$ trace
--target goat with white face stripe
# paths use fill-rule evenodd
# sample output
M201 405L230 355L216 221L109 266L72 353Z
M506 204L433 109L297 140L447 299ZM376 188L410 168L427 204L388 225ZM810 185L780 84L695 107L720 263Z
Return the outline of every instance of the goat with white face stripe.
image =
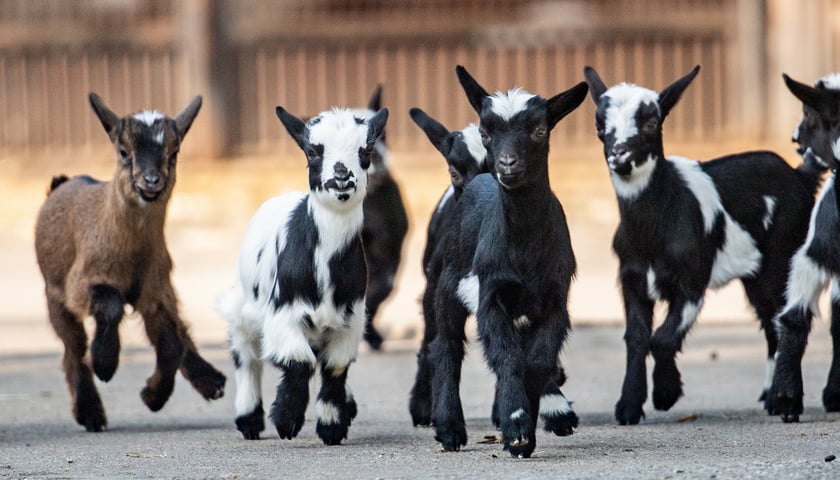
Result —
M309 172L309 194L294 192L270 199L260 207L250 222L239 256L237 281L233 289L222 297L219 308L229 325L232 353L236 369L236 425L246 439L257 439L264 427L261 393L261 360L267 360L284 372L270 416L281 438L294 438L302 426L309 396L308 383L318 363L321 367L322 383L316 405L318 419L316 431L325 444L336 445L346 438L350 423L356 414L356 404L346 382L349 365L355 360L365 325L365 295L367 272L361 236L363 221L363 202L374 144L381 134L388 116L386 108L367 118L356 117L350 110L334 109L323 113L305 123L277 106L278 117L306 155Z
M772 370L777 341L773 318L782 305L790 258L806 236L808 212L813 204L814 171L809 168L791 169L782 158L770 152L744 152L701 163L676 156L665 157L662 140L662 122L699 71L699 66L658 93L626 82L608 89L593 68L583 70L596 106L596 130L604 145L604 154L618 201L620 221L612 244L620 263L619 273L626 315L627 368L615 415L620 424L638 424L647 395L646 356L650 351L655 359L653 374L653 402L655 409L668 410L682 394L682 381L674 359L701 309L706 288L719 288L734 279L740 279L764 329L768 348L768 373ZM656 301L668 302L669 310L664 323L652 334L653 308ZM771 376L767 373L762 397L769 391Z
M840 411L840 286L840 248L836 245L840 230L840 193L836 185L836 170L840 162L840 76L835 74L824 77L813 87L797 82L784 74L785 84L803 104L804 117L795 131L794 139L799 145L798 151L806 162L817 162L820 167L833 170L821 191L811 215L807 238L793 258L787 292L787 303L777 320L779 332L779 345L773 385L764 405L768 413L781 415L784 422L796 422L803 411L803 392L801 364L813 315L819 315L819 297L833 279L834 285L831 296L831 333L833 341L833 358L822 400L826 411Z

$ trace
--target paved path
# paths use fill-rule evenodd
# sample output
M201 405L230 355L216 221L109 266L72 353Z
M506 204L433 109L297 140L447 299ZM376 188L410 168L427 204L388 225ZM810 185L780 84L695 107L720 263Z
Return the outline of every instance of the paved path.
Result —
M754 325L721 326L700 324L694 329L680 358L686 395L670 412L654 412L648 401L646 421L636 427L618 427L610 415L620 387L624 355L620 327L582 327L575 330L566 349L565 365L570 378L564 390L574 401L582 423L574 436L561 438L540 431L533 459L514 460L496 444L478 443L486 436L496 434L489 421L493 380L482 363L480 346L471 344L463 375L462 393L470 443L460 453L442 453L430 429L411 427L406 400L415 370L414 344L387 344L385 354L364 352L350 371L350 381L359 404L359 414L344 445L326 448L316 436L311 404L302 433L294 441L280 440L273 429L266 430L263 441L244 441L233 426L232 364L223 345L202 345L202 352L230 375L226 397L213 403L205 402L179 377L174 395L160 413L147 412L138 395L152 362L151 349L134 347L123 353L120 368L111 383L99 385L109 418L109 430L98 434L87 433L72 421L58 353L0 355L0 478L174 478L178 479L301 478L663 478L840 478L840 461L825 462L827 455L840 455L840 414L824 414L819 401L830 353L826 324L816 324L805 360L806 411L800 424L785 425L777 418L764 415L756 401L763 377L763 337ZM269 403L278 376L270 367L265 374L264 393Z

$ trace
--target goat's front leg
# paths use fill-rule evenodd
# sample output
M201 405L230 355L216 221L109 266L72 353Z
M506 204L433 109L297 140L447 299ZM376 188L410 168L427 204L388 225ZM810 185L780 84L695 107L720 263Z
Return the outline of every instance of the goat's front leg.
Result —
M81 321L59 301L52 299L48 296L48 310L50 319L55 331L64 344L63 368L65 372L66 380L73 402L72 410L75 420L89 432L100 432L107 424L107 419L101 399L95 386L91 369L82 361L87 349L87 335Z
M322 383L316 402L317 421L316 432L326 445L339 445L347 436L350 424L357 414L357 406L352 394L346 383L349 365L341 367L330 367L322 365L321 373Z
M432 400L432 390L431 379L434 366L430 354L430 344L437 335L437 326L434 311L434 290L436 283L429 279L422 299L424 322L424 334L417 357L417 371L414 384L410 392L409 409L414 426L429 426L431 422Z
M650 349L655 363L653 371L653 400L654 408L666 411L672 407L683 394L681 376L676 364L676 355L681 349L686 334L694 323L703 303L702 291L691 295L681 296L670 301L668 314L664 322L654 333L651 339Z
M653 301L648 297L646 280L644 275L633 272L623 272L621 278L626 316L626 327L624 337L626 348L626 370L620 398L615 406L615 416L620 425L637 424L644 415L643 405L647 397L646 358L649 352L652 325Z
M231 349L235 370L236 392L235 400L236 426L246 440L257 440L264 429L264 412L262 398L262 387L261 334L259 326L243 318L239 318L239 322L229 327Z
M822 399L825 410L829 412L835 412L840 411L840 278L835 277L832 291L831 302L831 324L830 331L832 339L833 349L833 355L826 385L823 391Z
M120 350L119 324L124 315L124 298L117 289L110 285L100 284L91 287L90 296L90 314L95 318L95 333L91 345L91 358L93 370L97 377L106 382L112 378L118 366Z
M283 377L277 388L276 397L270 409L269 415L281 439L293 439L299 432L302 427L309 398L308 383L313 374L317 359L303 331L311 325L311 321L305 313L294 306L287 306L267 319L264 325L263 336L264 358L271 360L273 364L283 372Z
M787 304L776 320L779 334L779 339L773 383L765 407L770 415L780 415L785 423L798 422L803 409L803 388L801 362L805 349L813 315L813 309L817 304L820 295L828 283L828 277L818 264L807 256L805 246L793 258L789 279Z
M468 313L456 295L454 285L448 286L442 283L437 290L435 306L438 334L429 346L431 359L434 366L432 370L432 423L435 427L435 439L440 442L446 451L457 451L468 442L459 389L462 364L465 351L465 339L464 327Z
M138 309L143 318L147 336L156 351L156 364L154 372L146 381L146 385L141 392L141 397L143 401L152 412L157 411L162 408L174 390L175 375L182 363L185 353L185 347L182 340L182 333L183 323L172 305L159 304L149 309L142 307Z
M495 293L488 288L482 288L482 299L477 312L478 324L478 332L484 347L484 353L489 367L496 374L497 384L495 415L497 416L505 450L509 450L513 457L529 457L535 446L535 428L539 404L539 396L545 387L546 381L539 385L533 399L526 388L526 366L525 355L520 344L519 336L514 329L512 319L500 309L495 299ZM556 350L553 351L552 362L556 362ZM533 386L531 381L527 386Z
M564 370L560 365L558 360L558 364L557 371L545 387L540 403L539 415L543 422L543 426L546 431L551 432L558 436L565 436L572 435L579 424L579 419L572 407L572 404L563 393L560 388L565 382L566 378Z

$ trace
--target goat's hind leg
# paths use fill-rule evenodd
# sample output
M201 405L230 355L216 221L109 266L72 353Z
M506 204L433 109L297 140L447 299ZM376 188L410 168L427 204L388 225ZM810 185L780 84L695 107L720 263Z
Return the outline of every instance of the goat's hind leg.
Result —
M175 375L181 366L186 350L183 341L183 325L176 312L172 311L166 305L160 304L149 311L138 309L143 318L147 335L156 352L156 364L154 372L146 381L146 385L141 392L141 397L143 401L151 411L156 412L162 408L171 395L174 389Z
M263 406L261 394L262 367L260 341L259 332L250 332L243 328L231 327L230 331L231 343L231 353L235 368L236 391L235 400L236 426L246 440L257 440L265 427Z
M823 391L822 400L826 411L831 412L835 412L840 411L840 279L835 277L832 291L831 302L832 315L830 331L832 339L833 349L833 357L826 385Z
M768 273L783 272L779 278L774 280L766 275L762 275L757 278L742 280L747 297L756 312L765 336L767 347L767 355L764 384L758 401L763 403L767 409L772 402L771 393L773 375L775 368L775 355L778 348L778 333L774 319L784 303L784 291L787 280L787 268L777 268L766 263L763 267Z
M89 432L100 432L107 424L107 419L101 399L95 386L91 369L82 361L87 349L87 336L82 322L59 301L48 298L48 309L51 322L55 331L64 344L63 368L65 372L66 379L73 403L72 409L75 420Z
M433 365L430 352L430 344L437 335L437 327L434 312L434 286L427 285L423 296L424 334L417 357L417 371L414 384L410 392L409 409L414 426L431 426L432 398L432 385L431 385Z
M188 380L195 390L199 392L205 400L214 400L223 397L226 380L226 376L203 358L199 354L195 345L186 328L181 329L186 335L183 339L186 349L183 361L180 368L182 375Z
M106 382L112 378L118 367L120 349L119 324L124 315L124 298L117 289L111 285L92 285L90 295L90 313L94 317L96 325L94 337L91 344L91 357L93 370L97 377Z

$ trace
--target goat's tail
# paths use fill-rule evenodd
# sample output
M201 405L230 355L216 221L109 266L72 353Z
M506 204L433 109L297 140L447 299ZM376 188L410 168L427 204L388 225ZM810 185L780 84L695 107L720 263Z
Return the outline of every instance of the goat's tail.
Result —
M49 188L47 192L47 195L51 194L57 188L68 180L69 180L69 177L63 174L52 177Z
M795 169L801 180L811 194L815 195L822 182L823 175L828 169L810 159L804 159L802 163Z

